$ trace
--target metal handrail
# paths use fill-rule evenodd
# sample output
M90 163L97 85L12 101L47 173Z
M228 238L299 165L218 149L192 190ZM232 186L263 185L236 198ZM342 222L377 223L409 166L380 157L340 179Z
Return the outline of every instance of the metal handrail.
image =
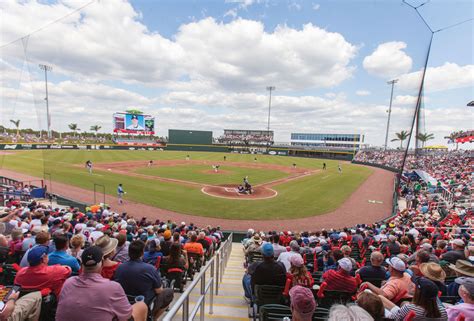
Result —
M171 321L182 308L182 321L192 321L199 311L200 312L200 321L205 321L205 307L206 295L209 294L209 314L213 314L214 289L217 296L219 286L222 281L222 277L229 258L232 245L233 233L231 233L214 255L204 267L202 267L199 273L174 304L163 318L162 321ZM199 282L200 284L200 294L195 306L189 312L189 301L190 295ZM208 281L206 284L206 273L210 268L210 276Z

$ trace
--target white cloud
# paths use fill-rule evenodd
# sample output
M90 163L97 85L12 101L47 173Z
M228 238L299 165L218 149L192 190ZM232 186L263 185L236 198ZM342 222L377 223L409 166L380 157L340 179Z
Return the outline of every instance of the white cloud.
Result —
M294 1L292 2L288 5L288 7L291 11L292 10L300 11L302 7L301 6L301 5Z
M254 90L272 84L283 90L336 86L351 76L355 67L350 64L357 51L357 47L346 41L341 34L327 31L312 24L307 24L298 29L282 25L278 26L272 31L266 31L263 23L251 20L237 19L227 23L218 22L211 17L181 25L176 34L170 40L155 32L151 32L140 20L140 16L127 1L98 1L85 9L82 14L74 15L49 27L47 31L36 34L29 39L28 54L31 63L52 63L55 72L85 80L118 80L124 82L166 87L171 84L191 82L207 82L225 89L235 91ZM45 21L51 21L72 9L63 3L48 5L31 2L0 2L0 7L3 11L2 38L6 41L19 37L41 25ZM4 48L3 57L21 57L24 49L18 44ZM252 2L242 2L243 6Z
M380 44L372 54L364 58L363 63L364 68L366 69L368 73L387 79L410 71L412 64L412 59L402 50L407 47L406 43L393 41Z
M224 17L230 16L228 17L236 18L237 16L237 11L234 7L234 9L231 9L227 11L224 15Z
M183 63L191 72L191 79L207 80L213 82L216 86L232 90L253 90L263 88L269 84L275 85L278 90L289 90L297 88L332 87L351 77L354 67L349 65L357 50L355 46L347 42L341 34L329 32L311 24L305 24L301 30L294 29L287 26L279 26L271 33L265 32L264 25L260 22L238 19L227 24L219 23L210 17L197 22L181 26L180 30L176 36L176 41L185 52L189 54Z
M312 9L316 11L320 9L320 4L317 4L313 3L312 5Z
M447 62L442 65L437 67L428 67L426 72L425 85L425 91L430 92L434 92L452 89L469 87L473 88L474 84L474 64L461 66L455 63ZM422 73L419 71L401 75L399 78L399 88L403 90L413 90L419 88L421 81Z
M416 104L418 96L408 95L397 95L393 100L393 105L410 105L414 107ZM423 99L423 100L425 103L429 101L430 100L429 97L424 96Z
M356 93L356 95L361 96L367 96L371 94L371 92L367 90L357 90Z

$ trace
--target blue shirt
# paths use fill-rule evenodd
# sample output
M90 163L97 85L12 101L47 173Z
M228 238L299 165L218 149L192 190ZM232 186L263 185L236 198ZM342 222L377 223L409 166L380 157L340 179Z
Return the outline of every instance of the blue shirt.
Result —
M115 270L114 280L120 283L127 295L133 296L144 295L146 304L150 304L155 296L155 289L162 287L162 284L160 275L153 265L148 264L140 260L131 260L131 261L120 264L116 271Z
M80 265L77 259L63 251L54 251L48 255L48 265L54 265L56 264L63 265L71 267L72 271L72 272L76 273L79 272L80 266Z

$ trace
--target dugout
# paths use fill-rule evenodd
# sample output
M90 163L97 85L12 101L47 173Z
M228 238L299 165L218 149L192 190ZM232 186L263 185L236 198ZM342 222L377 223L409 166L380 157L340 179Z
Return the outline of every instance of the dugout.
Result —
M187 145L212 145L213 135L213 131L187 130L168 129L168 144Z

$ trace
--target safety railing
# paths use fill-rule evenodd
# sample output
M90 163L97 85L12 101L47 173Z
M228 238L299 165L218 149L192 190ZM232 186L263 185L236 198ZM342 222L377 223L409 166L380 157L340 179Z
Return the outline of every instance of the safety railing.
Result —
M214 293L218 296L218 289L223 277L224 271L230 256L232 245L233 232L231 233L214 255L203 268L202 267L198 275L194 277L193 281L186 289L170 309L168 313L163 317L162 321L171 321L182 309L182 321L192 321L199 312L201 321L205 321L205 312L206 296L209 295L209 314L213 314L213 307ZM190 296L193 290L200 283L200 294L194 307L190 310ZM210 269L209 280L206 282L207 273Z

